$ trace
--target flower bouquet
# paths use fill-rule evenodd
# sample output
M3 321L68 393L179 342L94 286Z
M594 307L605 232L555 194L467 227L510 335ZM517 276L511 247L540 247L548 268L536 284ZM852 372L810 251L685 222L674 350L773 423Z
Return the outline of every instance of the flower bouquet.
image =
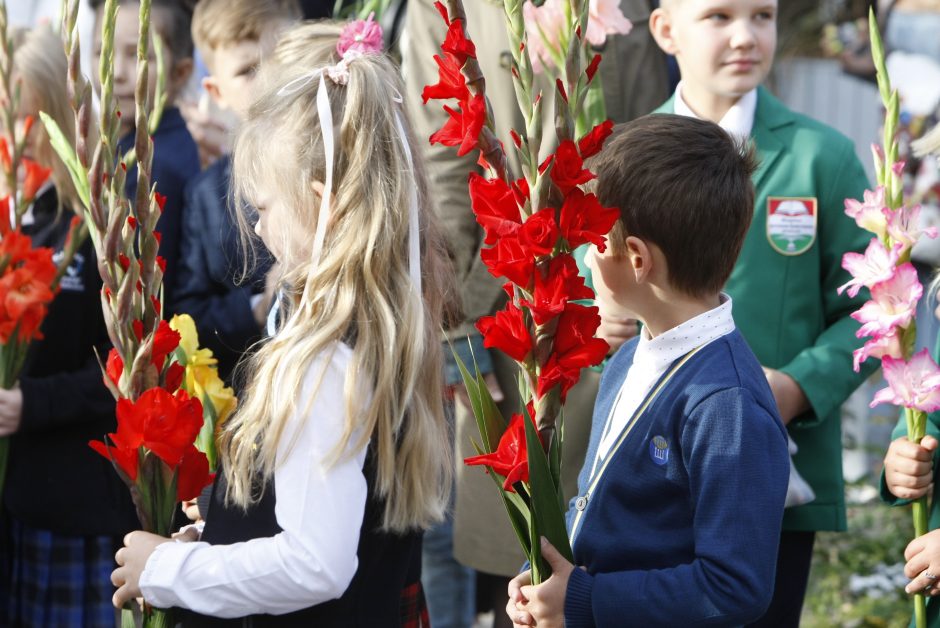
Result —
M84 237L81 220L73 220L62 257L56 265L51 248L33 248L31 238L22 232L22 219L51 174L52 170L24 157L26 143L34 125L33 116L26 116L21 128L17 122L20 105L20 83L14 80L14 49L5 3L0 2L0 91L5 95L0 102L0 119L2 123L0 134L0 168L3 174L4 195L0 200L0 386L8 390L16 387L31 341L42 338L40 327L58 288L59 281L71 262ZM0 441L0 495L4 484L9 444L5 436Z
M924 291L911 260L911 251L920 236L938 237L935 227L923 230L918 227L920 206L905 206L902 175L905 163L898 160L899 97L897 91L892 89L885 65L884 49L873 13L870 17L872 53L876 68L879 91L886 110L883 146L872 146L878 187L873 191L865 191L863 201L849 199L845 200L845 211L862 228L875 234L864 253L845 253L842 265L853 278L840 288L853 296L863 287L869 289L871 297L852 317L862 324L856 335L860 338L870 338L854 354L855 371L869 357L880 359L888 386L875 394L870 406L887 403L903 407L910 442L919 443L926 433L927 413L940 410L940 369L925 349L914 354L916 327L915 310ZM917 538L927 532L927 496L913 501L914 534ZM914 598L916 626L926 628L925 596L919 592Z
M121 112L117 111L113 91L114 32L118 1L107 0L102 11L102 46L100 64L101 91L98 142L91 142L92 106L90 88L79 72L79 45L76 28L79 0L69 0L63 15L63 30L69 62L69 89L76 118L76 138L66 138L50 117L42 115L50 139L69 171L83 205L82 209L97 255L100 274L103 280L102 306L112 348L103 367L105 383L117 400L117 430L100 441L91 441L90 447L113 462L116 471L129 487L143 530L169 537L177 502L194 498L211 479L207 457L193 445L204 424L202 402L181 389L186 368L173 358L182 338L162 317L162 285L165 262L158 254L160 234L154 230L166 200L151 186L152 140L150 134L161 108L150 109L147 90L151 0L140 1L135 118L136 137L132 155L116 155ZM142 613L143 626L172 626L171 613L144 605ZM131 203L124 195L129 160L137 164L137 194ZM123 624L135 625L132 610L124 609ZM157 45L157 59L163 58Z
M574 130L601 58L597 57L582 71L588 13L588 0L572 0L561 27L568 45L564 77L555 81L555 153L540 161L538 151L543 142L542 109L545 101L535 87L521 0L505 0L513 62L512 75L526 129L510 134L524 174L518 180L510 174L503 144L495 137L493 119L473 42L466 36L464 8L460 0L436 4L447 26L447 35L435 60L439 70L439 83L425 88L422 99L457 101L457 108L445 105L448 121L429 141L456 147L460 156L476 150L488 176L470 174L469 191L474 213L485 234L482 258L492 275L508 280L504 287L510 298L504 310L477 322L486 347L499 349L517 361L523 408L506 422L497 408L479 371L473 374L458 360L482 439L474 444L480 455L466 459L466 465L484 465L497 484L514 529L531 565L534 584L550 576L540 552L540 536L544 536L570 561L572 556L566 529L560 484L562 435L561 422L566 395L579 379L581 369L600 363L609 348L605 341L593 338L600 322L597 308L574 302L594 296L579 273L571 251L589 242L604 250L607 234L619 216L618 210L603 207L595 195L581 188L595 177L584 165L584 160L599 152L613 125L605 120L580 137Z

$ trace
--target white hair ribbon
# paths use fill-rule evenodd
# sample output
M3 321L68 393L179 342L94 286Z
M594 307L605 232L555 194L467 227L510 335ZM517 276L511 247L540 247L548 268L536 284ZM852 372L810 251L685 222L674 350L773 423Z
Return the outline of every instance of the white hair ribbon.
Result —
M326 173L311 256L312 272L316 271L321 254L329 218L333 184L334 152L333 119L323 73L321 71L317 96L317 110L320 121L324 148Z

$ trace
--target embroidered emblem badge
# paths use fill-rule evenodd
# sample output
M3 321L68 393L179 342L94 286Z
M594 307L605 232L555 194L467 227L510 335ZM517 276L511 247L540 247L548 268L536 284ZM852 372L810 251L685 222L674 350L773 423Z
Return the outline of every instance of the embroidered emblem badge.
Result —
M766 226L768 239L772 247L779 253L790 256L798 255L807 251L815 241L817 228L817 199L813 197L769 197L767 201L767 217Z
M669 445L667 440L661 436L654 436L650 442L650 456L654 463L658 465L664 465L668 462L669 452Z

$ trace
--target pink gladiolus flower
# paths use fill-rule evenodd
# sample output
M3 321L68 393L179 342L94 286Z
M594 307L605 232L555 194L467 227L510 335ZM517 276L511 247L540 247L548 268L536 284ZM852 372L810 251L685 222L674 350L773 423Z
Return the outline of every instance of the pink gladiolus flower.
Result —
M940 369L929 355L929 350L925 348L913 356L909 362L887 356L883 358L883 368L885 380L890 385L875 394L871 403L871 407L884 403L890 403L923 411L929 413L940 409Z
M560 35L565 26L565 9L562 3L569 0L547 0L540 7L536 7L530 0L526 0L523 6L523 14L527 36L529 54L534 72L539 73L544 72L544 67L554 65L554 59L563 56L566 51L561 49ZM628 34L632 29L632 23L624 16L619 7L619 0L590 0L588 25L585 35L588 42L595 46L603 45L608 35L617 34Z
M885 214L887 218L887 233L893 241L901 245L901 252L910 249L922 235L931 238L936 238L938 234L937 227L930 227L922 230L919 225L919 217L921 208L918 204L912 207L902 207L896 211L886 210Z
M361 53L381 53L383 46L383 34L381 26L373 19L374 13L370 13L366 20L355 20L346 25L343 29L337 44L337 52L343 57L347 51L352 50Z
M627 35L632 29L633 25L623 14L619 8L620 0L590 0L589 9L589 17L586 35L588 42L595 46L603 45L608 35L618 34Z
M923 288L918 279L917 272L911 263L906 263L895 268L894 276L871 287L871 300L865 303L860 310L851 314L852 318L863 324L856 334L859 338L867 336L878 337L892 333L898 327L907 327L913 319L917 302L923 294Z
M523 14L527 38L528 50L534 73L543 73L545 65L553 65L553 52L559 56L564 53L560 49L559 35L564 27L564 12L561 2L567 0L546 0L542 6L536 7L530 0L526 0L523 6Z
M896 329L891 333L873 338L868 341L860 348L853 352L853 367L855 372L859 372L861 364L870 357L882 359L886 356L897 359L902 358L902 348L900 342L900 338Z
M874 191L864 191L864 202L860 202L854 199L844 199L845 213L856 221L860 227L875 234L879 238L884 239L887 228L887 220L884 188L880 186Z
M895 246L889 251L882 245L880 239L872 238L864 254L850 252L843 255L842 267L852 275L852 279L837 289L839 295L848 288L848 295L854 298L858 293L861 287L871 287L880 282L888 280L894 275L899 256L899 246Z

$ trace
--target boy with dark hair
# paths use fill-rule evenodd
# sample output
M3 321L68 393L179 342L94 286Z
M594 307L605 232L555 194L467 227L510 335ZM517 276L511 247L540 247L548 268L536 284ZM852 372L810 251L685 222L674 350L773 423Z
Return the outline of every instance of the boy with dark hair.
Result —
M605 254L589 252L595 285L643 324L641 335L625 344L605 367L595 408L587 458L579 480L579 494L569 511L569 530L577 569L543 540L543 553L554 574L541 585L531 586L529 571L512 580L507 612L516 625L602 626L629 625L739 625L760 616L770 602L779 534L789 471L786 434L762 369L733 323L730 298L719 291L730 275L752 217L754 159L715 124L682 117L659 115L642 118L619 128L595 164L600 202L621 209L621 220Z
M271 264L265 255L252 266L252 275L242 278L243 263L237 228L227 205L230 197L230 155L224 155L192 180L185 192L180 267L171 310L190 314L195 321L202 345L212 350L219 362L220 375L230 381L235 364L252 343L260 338L270 304L270 290L265 291L265 274ZM220 108L241 119L246 115L255 93L254 75L262 60L273 48L278 35L301 17L296 0L200 0L193 15L192 28L193 38L210 74L202 80L204 89Z
M852 351L861 345L855 335L859 325L849 316L869 298L864 290L853 298L836 291L848 278L840 263L846 251L863 251L871 237L844 215L844 199L860 198L869 185L851 140L815 120L790 111L761 85L772 67L776 44L777 0L664 0L650 18L650 30L662 49L676 58L683 77L672 98L657 111L711 120L736 136L754 141L761 164L753 176L756 193L754 220L725 290L735 299L734 313L742 334L764 368L783 421L798 451L793 458L794 467L815 493L785 509L773 603L758 626L798 627L810 568L816 530L844 531L847 523L842 468L841 405L877 365L872 361L859 374L853 371Z
M167 262L164 277L164 303L173 303L172 293L178 270L183 192L188 182L200 169L198 150L175 103L190 78L193 68L193 43L190 31L193 2L186 0L153 0L151 17L153 33L160 36L165 43L164 62L167 69L166 106L159 125L153 136L153 154L151 179L159 193L167 198L156 230L161 233L160 254ZM113 66L114 74L114 93L121 116L121 137L118 143L119 154L125 153L134 146L134 123L139 7L137 0L118 0L120 5L116 18ZM89 0L96 13L94 49L96 68L101 54L101 36L100 29L104 0ZM137 172L135 168L128 172L125 191L129 199L136 198ZM156 63L151 59L149 75L150 99L154 96L157 77ZM95 86L100 90L98 74L94 73Z

